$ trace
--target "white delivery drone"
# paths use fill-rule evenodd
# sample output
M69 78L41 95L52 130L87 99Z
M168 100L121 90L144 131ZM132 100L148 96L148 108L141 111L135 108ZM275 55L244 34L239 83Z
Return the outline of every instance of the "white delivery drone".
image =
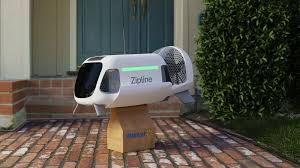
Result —
M78 76L76 81L74 97L78 104L87 105L94 105L98 116L100 115L105 108L110 108L132 106L152 103L162 101L175 94L183 103L193 102L194 100L187 90L193 88L193 72L192 63L186 52L181 49L171 46L159 49L153 53L143 54L111 55L91 57L84 61L78 73Z

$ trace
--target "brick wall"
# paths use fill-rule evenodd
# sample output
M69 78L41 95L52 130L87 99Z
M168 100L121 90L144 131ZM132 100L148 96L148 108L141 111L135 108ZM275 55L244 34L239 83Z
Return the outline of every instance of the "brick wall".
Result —
M75 82L74 78L48 78L44 79L20 80L0 81L0 130L12 130L23 124L28 119L54 119L63 118L61 119L70 118L82 118L97 117L93 106L85 106L79 105L75 115L72 113L76 105L76 103L73 97L73 91ZM181 104L177 98L172 97L167 101L147 105L149 106L149 114L153 117L177 117L180 112ZM109 117L109 112L106 115L101 117Z
M175 117L179 116L181 107L182 105L180 101L174 96L171 96L167 101L150 104L148 106L149 112L152 117Z
M76 103L73 97L73 91L75 82L75 78L46 78L44 79L33 79L29 81L28 96L28 102L26 106L27 113L28 119L60 118L73 118L92 117L96 117L94 109L92 106L83 106L79 105L74 116L72 113L76 105Z
M33 79L29 81L29 96L43 96L47 97L52 96L56 96L73 97L73 93L74 79L72 78L64 78L58 79L60 78L56 78L52 79L50 78L48 79Z
M44 119L75 118L82 118L97 117L93 106L85 106L79 105L75 115L72 113L76 105L73 95L74 86L75 82L75 78L47 78L43 79L21 80L0 81L0 130L12 130L23 124L28 119ZM172 97L167 101L147 105L149 106L149 114L153 117L177 117L180 112L181 104L176 97ZM103 117L107 118L110 114L108 113Z
M6 80L8 81L0 81L0 130L12 130L22 124L26 121L26 114L25 107L27 91L27 84L28 84L26 80L12 81Z
M27 111L27 115L29 119L54 118L66 118L97 117L93 106L85 106L79 105L75 115L72 114L73 111L76 105L76 103L73 97L73 93L75 82L75 78L47 78L45 79L33 79L29 81L28 96L28 101L26 107ZM177 98L171 97L168 101L151 104L149 106L149 112L152 117L177 117L180 112L181 105ZM106 116L101 117L108 117L108 115L104 115Z

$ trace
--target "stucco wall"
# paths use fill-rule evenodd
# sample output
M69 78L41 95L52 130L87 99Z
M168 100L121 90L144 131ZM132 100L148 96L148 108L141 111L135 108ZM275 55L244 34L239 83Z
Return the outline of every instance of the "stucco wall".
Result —
M30 0L1 0L0 3L0 18L0 35L1 39L0 52L0 77L3 79L28 79L30 76Z

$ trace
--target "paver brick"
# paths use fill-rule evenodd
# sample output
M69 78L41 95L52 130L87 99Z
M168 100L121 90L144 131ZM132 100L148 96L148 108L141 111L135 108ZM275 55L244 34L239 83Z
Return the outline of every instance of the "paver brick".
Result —
M210 152L218 154L216 153L221 153L223 152L214 145L204 145Z
M113 168L124 168L125 167L124 162L123 160L112 160L112 163L111 164Z
M1 161L7 157L11 152L12 154L12 151L1 151L0 156L0 161Z
M29 165L29 163L16 163L18 164L14 165L14 168L27 168Z
M215 168L225 168L225 165L221 164L216 158L212 157L205 157L204 160L211 166Z
M107 154L99 154L95 156L96 160L96 165L108 165L109 159L109 155Z
M140 167L141 165L140 166L140 161L138 156L129 155L127 158L128 167Z
M282 168L294 168L294 166L289 163L285 162L281 163L277 163L275 164Z
M41 159L46 159L50 158L52 151L48 150L46 150L46 149L42 151L39 157Z
M148 153L143 153L139 154L141 155L142 162L145 163L151 163L155 162L155 161L151 153L147 152Z
M145 163L144 166L146 168L157 168L158 167L156 163Z
M79 167L81 168L92 167L93 158L81 158L78 166Z
M14 156L7 158L4 162L0 164L0 167L11 167L21 158L19 157Z
M5 146L9 145L17 139L8 138L10 139L6 139L0 143L1 146Z
M180 155L172 155L170 156L177 166L183 166L188 165L187 161Z
M59 147L54 154L55 155L65 155L68 151L68 147Z
M192 151L185 151L184 153L187 158L192 162L199 162L203 160L201 158L197 156L197 154Z
M198 162L193 162L192 165L197 168L207 168L207 166L203 163L205 162L200 161Z
M244 147L237 147L236 149L246 156L256 155L254 154L256 153L254 153L248 149Z
M41 151L43 149L44 145L39 145L37 144L35 145L31 148L29 152L37 153Z
M20 162L25 163L30 163L37 155L37 153L27 153L20 161Z
M20 148L12 155L15 156L23 156L28 150L28 148Z
M216 157L221 161L227 165L232 165L238 163L228 155L227 154L222 152L222 153L215 154Z
M157 158L166 158L167 156L166 152L163 150L158 150L154 149L154 153Z
M77 137L74 143L76 143L81 144L85 142L86 138L87 137Z
M59 166L64 158L64 156L54 156L50 158L47 165L50 166Z
M260 156L254 155L256 156L250 156L251 159L254 160L257 164L262 166L263 167L271 167L269 168L276 166L274 165L262 157Z
M37 159L33 160L33 161L30 165L29 167L32 168L40 168L44 167L44 165L46 161L46 159Z
M114 160L122 160L123 158L123 154L119 152L113 151L111 153L111 158Z
M211 155L207 149L203 147L198 147L200 148L196 148L195 150L198 155L203 158L204 157L206 157L211 156Z
M75 168L76 166L76 162L65 162L63 166L65 168Z
M238 161L245 167L250 168L260 168L260 166L259 166L252 161L247 159L243 160Z
M79 147L74 147L73 145L72 149L69 154L67 160L70 161L74 161L72 162L77 161L78 161L80 156L81 150L82 145L81 144L79 149ZM76 145L75 143L74 145Z
M227 166L227 167L232 168L241 168L241 165L239 164L230 164L228 165Z
M71 145L72 141L73 140L67 139L63 139L63 140L60 145L60 146L65 147L67 147Z
M233 159L238 160L243 160L241 159L245 158L242 154L232 148L226 148L228 149L224 149L224 152L233 158Z
M248 142L233 136L225 134L213 128L191 121L184 119L160 118L162 119L155 119L156 134L157 142L154 149L122 154L121 153L108 150L106 141L108 120L88 120L84 119L70 120L52 120L45 122L30 122L18 131L4 133L0 133L0 167L24 167L41 168L46 167L87 168L91 167L100 168L120 168L124 167L129 168L137 168L141 167L150 168L190 168L212 167L221 168L226 167L230 168L249 167L282 167L291 168L297 166Z
M46 148L46 149L51 150L53 150L57 148L60 142L58 141L52 141L50 142L49 142Z
M158 163L161 165L172 165L172 163L169 159L165 158L161 158L163 159L159 159Z
M258 153L268 160L274 163L282 163L282 160L275 156L267 152L258 152Z

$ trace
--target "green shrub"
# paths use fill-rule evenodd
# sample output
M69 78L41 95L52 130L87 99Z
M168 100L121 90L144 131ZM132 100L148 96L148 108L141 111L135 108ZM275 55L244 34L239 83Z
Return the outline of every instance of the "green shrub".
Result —
M300 106L300 4L299 0L295 0L295 1L291 7L291 9L292 15L290 24L291 26L291 32L290 45L291 53L288 59L288 68L289 72L293 78L290 85L289 84L288 93L288 98L293 101L296 101Z
M286 64L289 53L289 46L288 39L290 30L289 26L291 13L287 1L273 0L268 1L264 0L207 0L206 10L203 22L200 26L199 37L196 42L198 46L196 60L197 66L200 76L200 85L204 97L209 105L212 115L215 119L222 120L241 118L254 118L270 116L278 111L285 99L286 95L286 83L288 75L286 73Z

